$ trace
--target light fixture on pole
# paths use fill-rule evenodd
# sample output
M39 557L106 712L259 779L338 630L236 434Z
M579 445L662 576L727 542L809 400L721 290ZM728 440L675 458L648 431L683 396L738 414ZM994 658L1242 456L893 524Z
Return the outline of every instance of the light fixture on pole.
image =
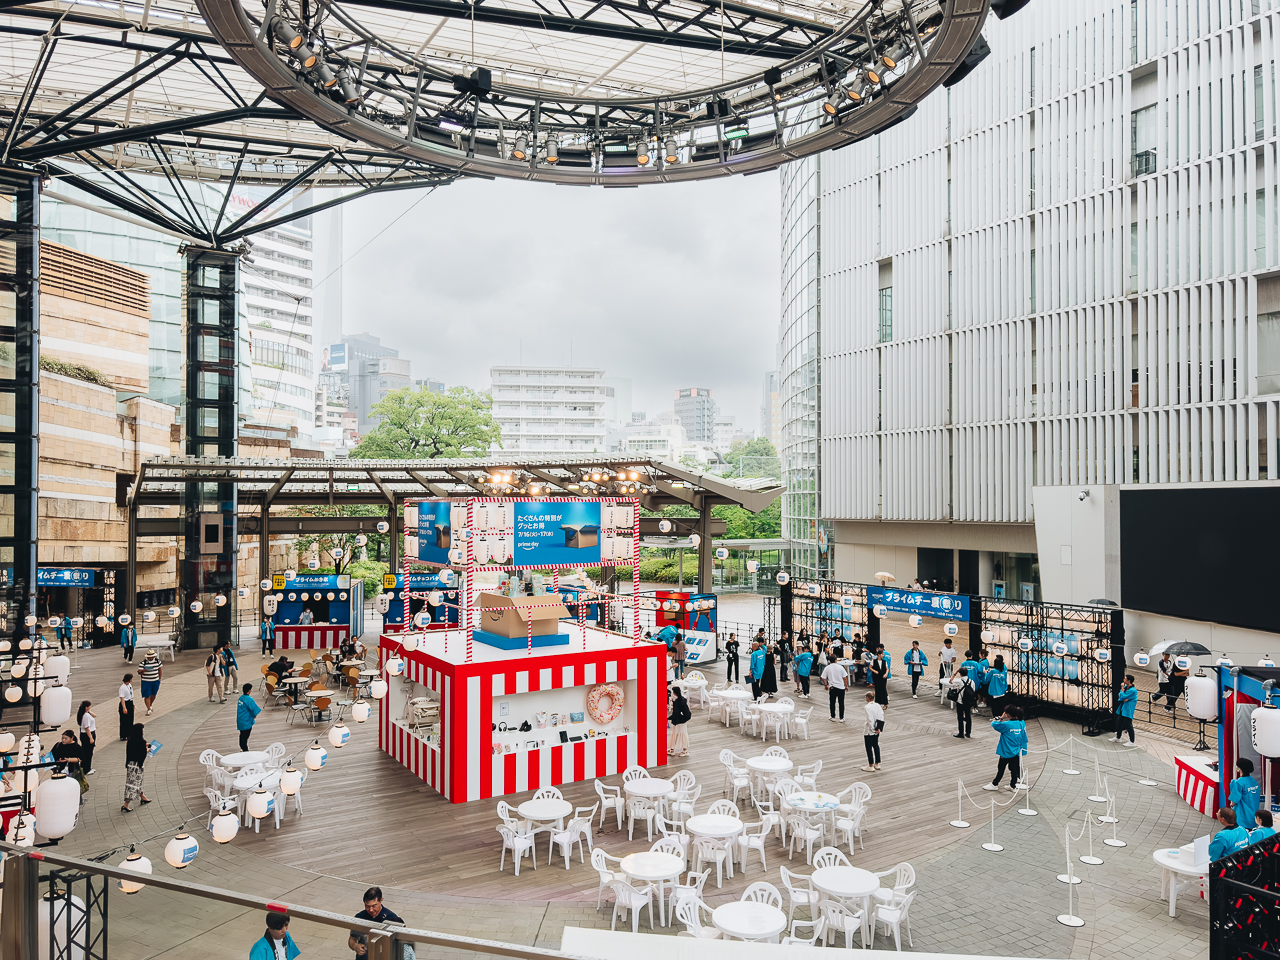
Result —
M834 116L842 104L843 100L838 90L831 90L822 106L823 112L830 116Z
M511 158L518 161L523 161L528 159L527 148L527 137L522 134L518 136L512 149Z
M669 137L665 139L664 161L668 164L676 164L679 160L678 146L675 137Z
M636 161L639 166L647 166L650 160L649 153L649 147L647 139L643 138L638 141L636 150L637 156Z
M546 146L546 154L545 158L546 162L553 165L557 163L559 159L558 152L558 142L553 138L548 138Z

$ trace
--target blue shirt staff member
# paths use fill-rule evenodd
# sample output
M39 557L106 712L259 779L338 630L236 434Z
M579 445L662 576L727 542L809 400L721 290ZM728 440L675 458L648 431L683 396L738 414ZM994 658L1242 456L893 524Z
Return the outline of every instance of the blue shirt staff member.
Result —
M998 717L1004 712L1007 689L1007 668L1004 661L1003 655L997 655L994 662L986 673L988 700L992 710L993 717Z
M273 653L275 648L275 626L272 618L264 618L260 628L261 651L261 655L265 658L269 653Z
M758 640L753 640L749 665L750 667L751 682L754 700L758 700L762 694L761 687L761 681L763 677L765 665L765 653L762 641Z
M740 671L738 650L740 645L735 633L731 633L725 645L725 651L727 670L725 679L729 682L740 681Z
M132 663L137 637L136 628L131 624L121 628L119 638L120 646L123 651L123 660Z
M1276 832L1273 826L1273 815L1269 810L1259 809L1255 815L1255 821L1258 825L1249 833L1250 845L1275 836Z
M1247 758L1241 758L1236 761L1235 768L1237 776L1229 785L1228 803L1236 812L1237 823L1243 827L1253 823L1260 804L1259 785L1252 775L1254 768L1252 761Z
M254 943L249 953L249 960L293 960L300 955L300 950L288 932L289 920L286 914L270 911L267 916L266 930L261 938Z
M918 641L912 641L912 647L904 656L903 661L911 678L912 686L912 699L918 699L918 683L924 671L924 667L928 666L928 661L926 656L920 648Z
M814 660L814 656L810 651L807 644L802 644L794 659L794 668L796 677L803 691L798 695L805 699L810 699L810 676Z
M1224 829L1215 834L1209 846L1209 860L1213 862L1250 844L1250 836L1245 828L1237 825L1236 811L1230 807L1221 807L1216 815L1219 822L1223 825Z
M1126 674L1117 697L1116 720L1116 736L1110 740L1117 743L1123 742L1122 734L1127 731L1129 736L1128 745L1134 745L1135 739L1133 721L1138 695L1132 675Z
M997 747L998 763L997 773L991 784L984 784L984 790L995 791L999 790L999 785L1006 769L1010 771L1010 787L1015 789L1021 779L1020 758L1027 748L1028 743L1022 709L1015 705L1007 708L1001 718L991 721L992 728L998 732L1000 737Z

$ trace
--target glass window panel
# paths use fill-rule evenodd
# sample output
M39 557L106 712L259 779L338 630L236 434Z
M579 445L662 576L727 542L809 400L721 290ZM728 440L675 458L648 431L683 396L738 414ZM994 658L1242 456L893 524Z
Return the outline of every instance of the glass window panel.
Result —
M220 325L221 301L209 299L200 299L197 305L199 323L203 325L215 326Z
M16 478L16 445L11 443L0 443L0 486L13 486Z

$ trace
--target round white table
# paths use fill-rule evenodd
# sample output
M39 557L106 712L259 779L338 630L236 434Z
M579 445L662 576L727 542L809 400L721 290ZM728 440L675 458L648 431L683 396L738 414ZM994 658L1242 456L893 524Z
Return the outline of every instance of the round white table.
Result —
M757 709L763 713L775 714L782 718L781 721L785 726L785 718L790 716L795 710L795 705L792 703L765 703L757 705ZM762 733L762 741L765 737L765 726L762 721L761 725ZM788 729L787 735L789 739L790 734Z
M764 903L752 901L740 901L719 906L713 911L712 920L717 929L727 936L748 941L773 941L786 929L787 915L780 909Z
M746 767L751 771L756 774L758 782L762 783L768 777L775 776L791 771L794 765L788 758L776 756L759 756L746 759Z
M1198 866L1191 862L1192 858L1186 851L1172 848L1157 849L1153 854L1153 859L1162 870L1161 883L1161 899L1167 899L1169 903L1169 916L1173 918L1176 914L1177 895L1180 889L1201 885L1205 882L1209 871L1209 864L1205 863Z
M693 837L701 837L709 839L724 840L737 836L745 826L740 819L727 815L702 814L691 817L685 821L686 830ZM726 858L728 877L733 878L733 844L725 844L728 854Z
M705 705L706 699L705 693L708 683L705 679L701 680L688 679L688 677L674 680L673 685L679 687L687 700L692 692L697 692L700 706Z
M839 803L837 796L818 792L796 792L787 797L787 804L796 809L812 813L829 813L835 810Z
M736 703L753 699L749 691L737 689L727 689L720 692L719 696L723 704L724 720L726 726L730 726L732 721L732 705Z
M250 765L264 763L269 759L269 754L262 751L248 751L228 754L221 757L220 764L229 769L234 770Z
M644 777L625 782L623 789L628 795L652 800L666 797L674 792L674 785L672 780L648 777Z
M238 791L243 791L256 788L260 785L264 789L271 792L279 788L281 777L279 771L270 771L265 774L242 774L233 781L234 788Z
M870 930L871 905L870 898L880 886L879 880L871 871L851 866L830 866L815 870L811 876L811 882L814 888L841 902L859 901L863 914L861 933L864 947L868 945L868 934Z
M664 882L677 879L681 876L685 865L684 859L673 854L653 851L648 851L628 855L619 861L619 870L636 881L655 884L659 906L660 924L665 926L667 922L665 914L665 893Z
M548 824L548 826L536 827L530 832L536 835L539 831L548 833L550 847L550 834L555 830L563 830L563 818L572 815L573 805L566 800L553 798L531 799L517 806L519 816L535 824ZM535 841L534 852L535 859L537 854Z

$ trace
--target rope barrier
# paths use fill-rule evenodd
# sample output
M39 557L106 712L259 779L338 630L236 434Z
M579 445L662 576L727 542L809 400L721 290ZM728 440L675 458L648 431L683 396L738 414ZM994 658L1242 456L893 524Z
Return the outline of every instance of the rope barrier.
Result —
M1073 881L1065 880L1068 891L1068 899L1067 912L1057 916L1058 922L1069 927L1080 927L1084 925L1085 921L1074 914L1073 890L1075 884L1080 882L1078 877ZM1069 879L1072 875L1072 867L1070 857L1070 849L1071 835L1069 821L1064 827L1064 842L1067 850L1068 864L1068 871L1066 875ZM1080 835L1074 839L1079 840L1083 834L1084 830L1082 826ZM1063 874L1057 878L1063 881Z
M990 842L981 844L983 849L993 852L999 852L1004 850L1004 847L996 842L995 837L995 811L996 803L993 796L990 800L991 820L990 818L991 832L991 838Z
M1085 821L1088 826L1088 854L1078 858L1080 862L1091 865L1102 865L1104 861L1093 854L1093 842L1092 829L1093 823L1091 819L1086 817Z

